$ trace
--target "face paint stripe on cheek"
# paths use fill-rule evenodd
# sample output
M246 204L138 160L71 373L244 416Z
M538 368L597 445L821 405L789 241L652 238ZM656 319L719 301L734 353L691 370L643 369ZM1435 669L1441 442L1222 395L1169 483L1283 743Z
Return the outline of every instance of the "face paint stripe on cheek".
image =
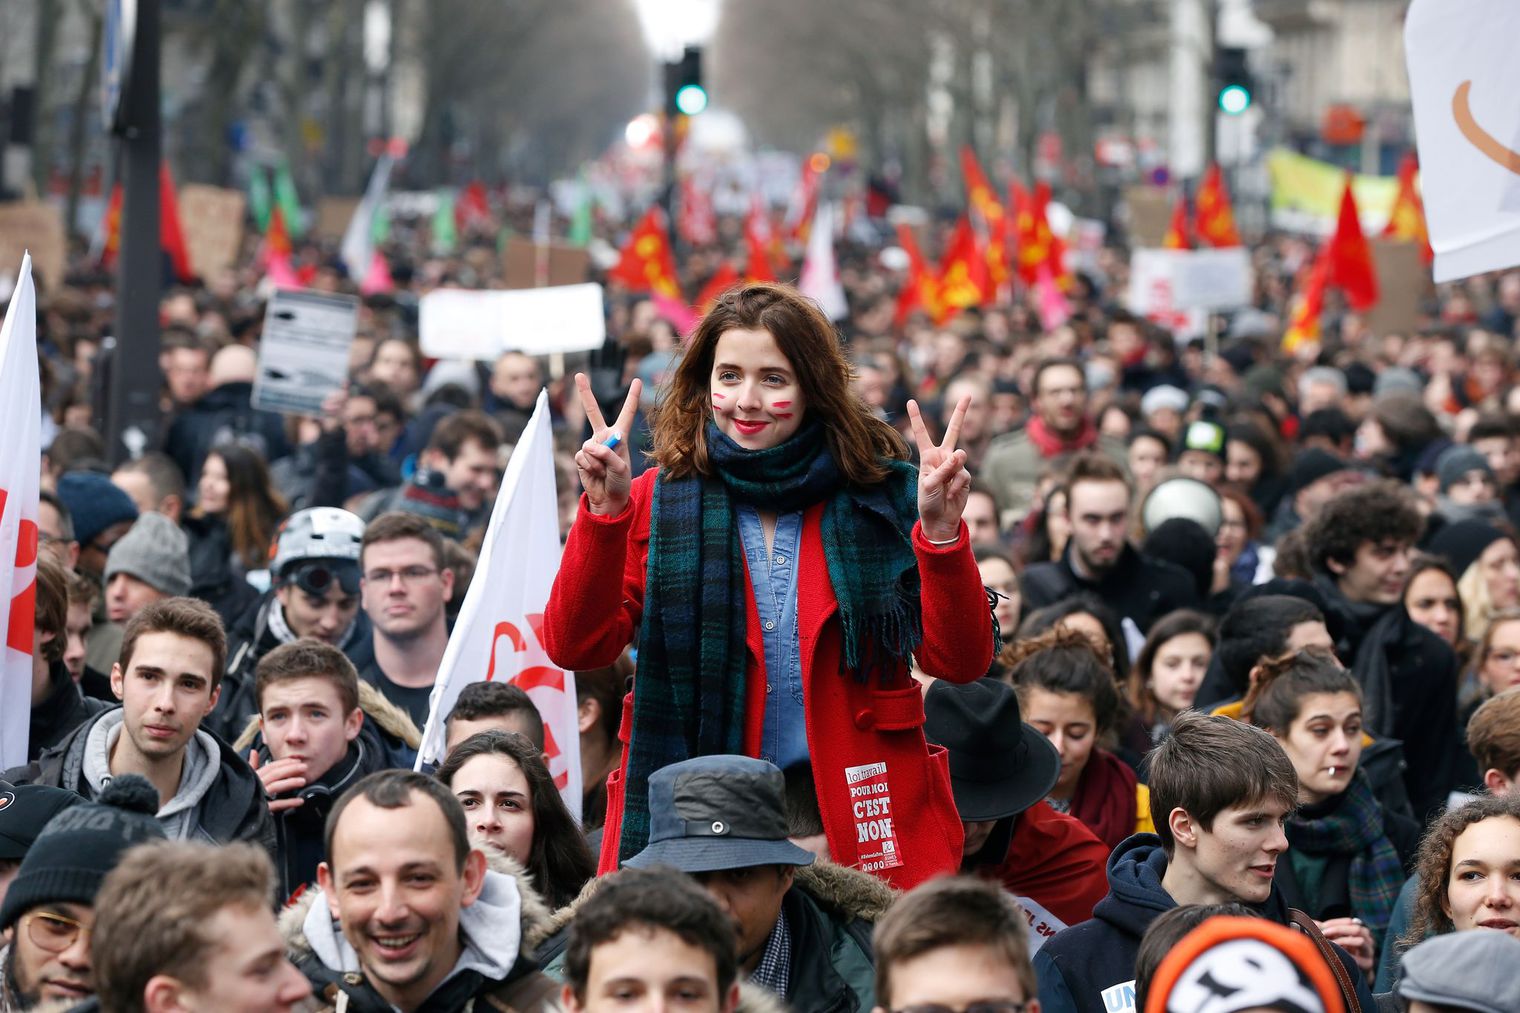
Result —
M789 407L793 404L791 400L778 400L772 405L776 409L784 409Z

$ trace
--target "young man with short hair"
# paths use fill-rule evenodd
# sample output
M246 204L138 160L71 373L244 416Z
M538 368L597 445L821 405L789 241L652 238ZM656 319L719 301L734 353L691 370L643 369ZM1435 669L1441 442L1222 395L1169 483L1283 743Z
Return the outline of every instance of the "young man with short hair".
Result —
M1156 916L1179 905L1244 903L1278 924L1289 924L1289 908L1272 883L1276 867L1288 848L1283 824L1297 807L1298 785L1295 769L1280 744L1268 732L1226 717L1186 712L1174 721L1172 735L1150 754L1148 772L1152 814L1158 834L1135 834L1116 847L1108 866L1110 893L1097 905L1092 919L1058 933L1039 950L1034 959L1043 1013L1122 1013L1134 1010L1134 966L1143 933ZM1374 1008L1364 977L1349 956L1337 950L1349 975L1356 979L1365 1009Z
M39 555L36 564L34 633L32 656L31 706L27 757L32 762L46 749L56 745L81 724L110 707L105 702L85 697L64 661L69 642L67 573L51 556ZM79 655L83 663L82 643Z
M1080 360L1065 357L1047 359L1036 365L1030 386L1033 414L1023 428L993 438L987 450L980 476L995 492L1005 512L1001 526L1006 531L1025 516L1032 505L1041 474L1051 466L1081 452L1096 450L1116 463L1125 461L1126 451L1121 440L1100 435L1089 414L1088 392L1085 370Z
M652 1009L677 1008L695 1013L735 1013L739 1000L734 925L708 894L687 877L671 870L628 868L608 876L579 909L571 925L565 960L566 979L559 999L567 1013L615 1013L629 1008Z
M92 948L96 994L103 1013L175 1013L190 1010L215 1010L219 1013L291 1012L312 994L309 982L289 961L270 906L274 879L266 854L247 844L218 847L190 842L162 842L134 847L105 880L96 899L96 925Z
M1029 958L1027 918L1016 902L995 884L978 878L964 876L942 878L920 885L897 900L877 924L873 937L876 960L876 1013L905 1009L968 1009L974 1007L1030 1013L1042 1013L1036 977Z
M163 514L176 523L180 522L184 510L185 484L184 476L171 458L160 452L153 451L122 463L111 475L111 482L125 492L137 506L140 515L152 512Z
M244 839L274 851L273 827L262 786L249 765L226 744L200 727L217 701L227 642L219 618L204 602L186 598L172 598L146 606L126 625L120 662L112 669L112 688L123 705L90 718L32 764L4 775L13 783L40 783L70 789L92 799L123 773L142 774L159 793L158 819L170 839L201 839L225 843Z
M229 628L229 658L224 690L213 717L212 730L230 742L238 737L250 718L258 713L254 686L257 661L277 646L308 636L333 645L360 664L367 660L370 649L369 622L360 610L360 550L365 528L363 520L349 511L328 507L314 507L292 514L280 527L270 568L273 587L256 606L245 611Z
M375 517L366 527L360 557L363 608L373 629L373 659L359 667L360 678L378 688L392 703L405 710L420 729L426 727L431 694L448 640L445 607L452 595L454 573L445 566L443 538L431 524L415 514L395 511Z
M541 1013L552 1000L556 985L538 971L524 948L524 885L513 877L487 869L485 854L470 845L463 808L440 781L413 771L386 770L367 776L342 796L326 822L326 861L318 869L321 892L302 924L304 938L295 942L299 968L323 995L347 994L339 1005L356 1010L404 1010L514 1009L522 1013Z
M1249 594L1232 605L1221 621L1212 662L1195 698L1194 708L1205 709L1242 700L1263 663L1311 647L1335 648L1323 611L1309 598L1286 594ZM1299 585L1316 597L1320 596L1300 580Z
M1062 559L1032 565L1022 574L1021 587L1027 612L1049 605L1083 591L1094 593L1144 635L1154 620L1176 609L1196 606L1198 594L1192 575L1173 563L1144 555L1128 542L1133 491L1121 466L1102 454L1084 453L1074 458L1067 476L1066 513L1072 532Z
M470 683L462 689L445 722L446 742L445 753L474 734L493 729L522 734L542 751L545 743L544 722L532 700L524 690L510 683L491 681Z
M1411 490L1386 479L1346 491L1328 502L1304 532L1315 584L1330 608L1342 613L1347 635L1345 658L1364 686L1372 732L1402 741L1405 785L1416 818L1423 820L1444 805L1448 793L1459 785L1462 762L1460 743L1450 730L1457 727L1456 698L1459 664L1456 654L1439 636L1412 620L1400 603L1411 567L1414 545L1425 525Z
M418 457L419 468L411 481L376 493L360 507L361 515L370 521L387 512L405 509L407 498L446 499L454 503L464 515L464 527L472 528L488 520L488 507L496 495L500 474L499 449L503 441L501 426L488 415L478 410L465 409L446 416L437 422L426 447Z

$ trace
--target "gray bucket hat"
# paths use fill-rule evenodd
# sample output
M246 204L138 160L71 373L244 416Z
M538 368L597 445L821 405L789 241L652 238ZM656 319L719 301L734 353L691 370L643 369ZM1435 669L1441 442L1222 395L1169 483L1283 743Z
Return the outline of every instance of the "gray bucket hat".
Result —
M668 866L689 874L765 865L810 865L815 855L789 842L784 800L784 777L779 769L767 761L735 755L715 755L690 759L665 766L650 776L648 790L651 821L648 847L624 863L634 867Z
M1409 950L1402 958L1402 974L1396 992L1407 1001L1414 1000L1437 1005L1444 1009L1470 1010L1479 1013L1513 1013L1520 1008L1520 976L1515 973L1520 964L1520 943L1506 931L1482 928L1430 937Z

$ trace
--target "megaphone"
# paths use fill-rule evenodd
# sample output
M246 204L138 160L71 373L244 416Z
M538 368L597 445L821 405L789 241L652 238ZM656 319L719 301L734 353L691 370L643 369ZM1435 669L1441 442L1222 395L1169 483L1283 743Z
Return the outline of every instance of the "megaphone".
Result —
M1221 498L1215 490L1204 482L1189 477L1176 477L1157 484L1146 497L1141 508L1140 518L1144 533L1148 535L1164 522L1173 518L1185 518L1196 522L1211 536L1217 535L1223 520Z

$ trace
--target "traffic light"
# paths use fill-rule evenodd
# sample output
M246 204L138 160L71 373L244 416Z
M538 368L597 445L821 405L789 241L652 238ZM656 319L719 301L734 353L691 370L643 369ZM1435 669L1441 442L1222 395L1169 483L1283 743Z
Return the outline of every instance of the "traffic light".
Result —
M1214 72L1217 106L1221 112L1233 116L1242 114L1252 105L1254 98L1254 80L1248 65L1247 52L1243 47L1216 47Z
M708 96L702 78L702 51L700 47L687 46L680 60L665 64L665 94L666 114L671 117L678 115L692 116L702 112L708 105Z

